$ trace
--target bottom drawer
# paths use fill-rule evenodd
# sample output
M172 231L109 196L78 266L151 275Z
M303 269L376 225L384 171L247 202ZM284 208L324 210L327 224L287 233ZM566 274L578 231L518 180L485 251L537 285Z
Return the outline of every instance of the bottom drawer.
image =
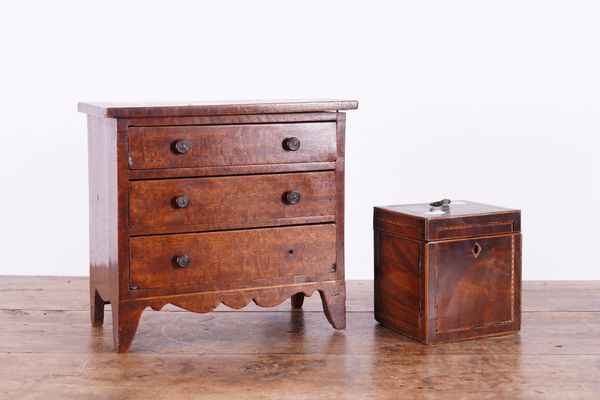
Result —
M335 224L320 225L198 233L157 236L135 237L130 239L130 281L141 289L166 288L210 283L246 281L292 276L311 276L331 273L332 266L336 261L336 231Z

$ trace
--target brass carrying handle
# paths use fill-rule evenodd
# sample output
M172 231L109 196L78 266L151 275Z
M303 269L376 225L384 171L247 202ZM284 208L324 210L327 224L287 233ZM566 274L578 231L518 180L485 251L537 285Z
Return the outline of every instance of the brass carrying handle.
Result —
M440 207L449 206L451 202L451 200L449 199L441 199L443 200L432 202L431 201L430 206L435 207Z

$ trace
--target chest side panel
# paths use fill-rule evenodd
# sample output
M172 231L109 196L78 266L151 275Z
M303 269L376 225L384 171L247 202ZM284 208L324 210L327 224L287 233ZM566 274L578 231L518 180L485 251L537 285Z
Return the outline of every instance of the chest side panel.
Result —
M422 290L423 279L421 265L420 242L395 237L381 232L375 232L375 318L384 324L401 330L411 336L419 339L423 339L422 321L423 315Z

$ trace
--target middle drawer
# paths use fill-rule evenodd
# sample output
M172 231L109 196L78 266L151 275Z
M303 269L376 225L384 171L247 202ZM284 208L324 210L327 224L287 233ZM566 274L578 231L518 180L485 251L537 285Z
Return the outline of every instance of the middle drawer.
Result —
M201 178L136 181L131 182L129 195L130 211L130 234L135 235L200 231L324 222L333 222L335 218L335 171L319 172Z

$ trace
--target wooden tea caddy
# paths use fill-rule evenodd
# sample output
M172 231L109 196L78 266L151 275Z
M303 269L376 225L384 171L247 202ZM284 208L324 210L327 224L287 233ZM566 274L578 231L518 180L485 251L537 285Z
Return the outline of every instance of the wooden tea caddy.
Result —
M424 343L437 343L513 333L521 328L521 222L520 211L467 201L442 201L432 203L374 207L375 263L375 318L383 325Z

